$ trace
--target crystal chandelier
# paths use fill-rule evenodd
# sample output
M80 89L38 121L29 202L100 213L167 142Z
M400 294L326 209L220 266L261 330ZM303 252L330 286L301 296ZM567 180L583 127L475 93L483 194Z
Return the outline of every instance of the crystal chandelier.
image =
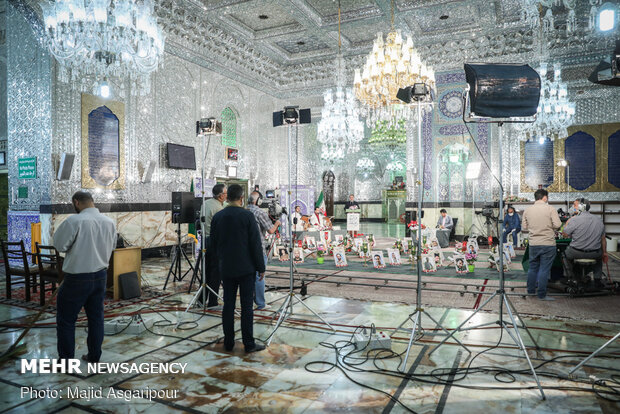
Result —
M434 91L435 85L435 78L434 71L423 63L418 53L414 48L412 39L409 35L406 41L403 40L400 30L394 30L394 1L392 0L392 29L384 42L382 33L379 33L373 45L373 49L368 56L362 71L356 68L354 82L355 94L362 104L361 114L365 117L369 127L381 120L393 124L399 119L411 120L412 116L412 110L410 106L402 105L396 97L398 89L420 83L425 84L429 90Z
M57 0L53 3L46 1L40 2L47 36L46 41L49 50L59 63L59 79L63 82L73 82L81 91L86 91L93 87L92 79L95 78L95 85L101 85L111 78L128 79L131 83L132 94L139 92L144 95L150 91L150 74L158 67L164 52L164 34L157 23L152 0Z
M539 73L541 77L541 96L537 112L537 117L535 122L530 124L512 124L517 130L525 133L518 137L522 140L537 140L542 143L548 138L552 140L556 138L563 138L568 135L567 128L572 124L575 113L575 104L568 99L568 93L566 84L561 80L561 68L559 64L554 64L553 81L549 80L547 75L548 73L547 63L542 63L539 69Z
M363 172L367 172L371 171L375 168L375 164L373 160L370 159L365 157L358 160L356 167L359 169Z
M566 12L565 29L567 33L575 32L577 28L577 20L575 10L577 6L577 0L523 0L522 16L522 20L532 28L537 28L541 22L544 33L548 34L557 29L556 28L557 11L555 16L553 10L555 6L556 12L562 5ZM602 0L588 0L590 5L590 9L588 21L588 28L591 30L595 29L597 17Z
M405 145L407 140L406 133L406 118L401 118L393 122L383 121L378 121L376 122L368 140L369 144L376 148L384 148L393 151L396 149Z
M318 124L317 131L317 139L322 145L321 159L333 161L344 159L345 153L355 153L359 151L359 146L364 137L364 124L360 121L358 107L352 89L344 87L345 77L344 61L341 54L340 27L340 3L339 6L339 51L335 62L336 72L336 85L335 89L329 89L324 92L324 105L321 112L321 119Z
M403 162L398 160L393 160L395 161L392 161L386 166L386 170L391 172L395 172L404 171L405 167Z

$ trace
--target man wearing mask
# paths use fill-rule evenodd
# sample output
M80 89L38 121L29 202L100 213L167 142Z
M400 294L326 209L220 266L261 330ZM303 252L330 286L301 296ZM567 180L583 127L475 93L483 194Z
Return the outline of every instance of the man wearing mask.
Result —
M272 234L276 231L281 224L279 220L274 223L272 223L267 213L258 207L261 199L260 194L255 191L250 194L248 210L254 215L256 221L263 245L263 256L265 267L268 260L267 253L269 246L269 242L265 237L265 233ZM255 290L255 302L258 310L264 310L269 309L265 302L265 282L258 272L256 273Z
M218 298L217 296L221 282L221 278L219 274L217 263L217 258L212 248L210 248L210 238L211 222L214 215L223 209L223 204L227 197L227 189L225 184L216 184L212 189L212 198L205 201L201 208L202 233L202 237L205 237L205 245L206 249L205 260L205 268L206 282L210 289L207 289L207 308L214 308L218 306ZM202 306L202 294L199 298L199 306Z
M521 222L519 216L515 211L512 205L507 207L507 213L504 218L503 243L507 243L508 234L509 236L512 232L512 238L514 247L516 248L518 239L517 235L521 230Z
M535 204L524 211L523 217L522 228L529 231L529 267L527 285L527 290L529 295L533 295L538 294L538 298L542 300L555 300L547 295L547 286L550 272L556 253L555 230L560 229L561 223L557 211L552 207L548 205L548 192L542 188L534 192Z

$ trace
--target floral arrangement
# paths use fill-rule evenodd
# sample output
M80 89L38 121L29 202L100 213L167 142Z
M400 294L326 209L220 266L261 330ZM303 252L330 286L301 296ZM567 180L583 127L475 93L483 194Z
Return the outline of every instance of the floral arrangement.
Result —
M468 264L473 266L477 259L477 254L473 253L466 253L465 256L465 258Z
M417 227L417 221L411 221L411 222L406 225L411 229ZM426 229L426 226L423 224L421 225L422 229Z
M528 202L531 201L524 197L520 197L513 195L507 197L506 198L504 201L506 203L524 202Z

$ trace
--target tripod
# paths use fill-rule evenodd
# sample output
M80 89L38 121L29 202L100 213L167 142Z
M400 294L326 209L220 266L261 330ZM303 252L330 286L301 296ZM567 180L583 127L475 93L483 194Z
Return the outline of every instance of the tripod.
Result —
M453 336L458 332L496 324L503 330L505 330L524 354L539 389L542 399L546 399L545 395L538 377L528 354L519 330L520 327L525 330L538 351L541 350L527 327L508 298L505 289L504 258L503 250L498 245L500 284L498 290L489 297L483 304L435 347L429 354L430 355L450 338L457 339ZM496 297L499 297L499 319L496 321L465 328L463 326ZM499 136L498 140L499 156L499 178L500 192L499 205L500 215L498 219L498 232L502 230L503 218L501 217L503 210L502 159L502 130L503 122L499 122ZM504 315L504 310L507 312L510 320L506 321ZM522 323L519 326L517 319Z
M406 330L402 328L410 319L413 323L413 325L404 360L399 368L400 372L405 372L406 366L414 340L417 335L423 335L422 330L422 316L424 315L432 321L437 326L439 326L446 334L450 334L443 326L421 307L422 264L422 241L421 218L423 191L423 179L419 176L416 184L418 185L418 195L417 212L419 233L417 236L417 274L416 297L416 306L414 312L408 315L408 317L392 332L391 337L400 330ZM423 174L422 132L422 119L421 102L417 102L418 132L418 168L419 174ZM471 353L466 346L457 340L458 343L466 350Z
M163 290L165 290L171 275L173 276L173 281L181 281L191 270L192 272L194 268L190 260L184 250L181 246L181 229L180 231L181 224L178 219L178 215L174 213L173 217L173 221L176 221L177 226L177 230L174 231L177 233L177 244L173 248L173 259L167 275ZM188 264L189 268L186 272L182 274L182 268L181 263L183 257Z
M303 305L308 310L318 318L332 330L336 331L330 324L298 297L294 291L294 272L292 226L292 214L287 214L287 230L289 258L289 291L283 303L278 310L279 317L273 330L266 339L265 343L269 346L275 333L286 319L293 315L294 310L293 308L295 303ZM292 129L295 125L288 123L288 178L287 201L287 208L290 208L292 188L291 184L292 178Z

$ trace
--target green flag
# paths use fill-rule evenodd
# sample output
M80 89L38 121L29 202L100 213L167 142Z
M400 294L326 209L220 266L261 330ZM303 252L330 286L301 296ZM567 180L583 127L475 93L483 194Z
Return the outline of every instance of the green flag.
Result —
M322 190L321 192L318 199L316 203L316 207L319 207L324 213L325 211L325 207L324 194Z

